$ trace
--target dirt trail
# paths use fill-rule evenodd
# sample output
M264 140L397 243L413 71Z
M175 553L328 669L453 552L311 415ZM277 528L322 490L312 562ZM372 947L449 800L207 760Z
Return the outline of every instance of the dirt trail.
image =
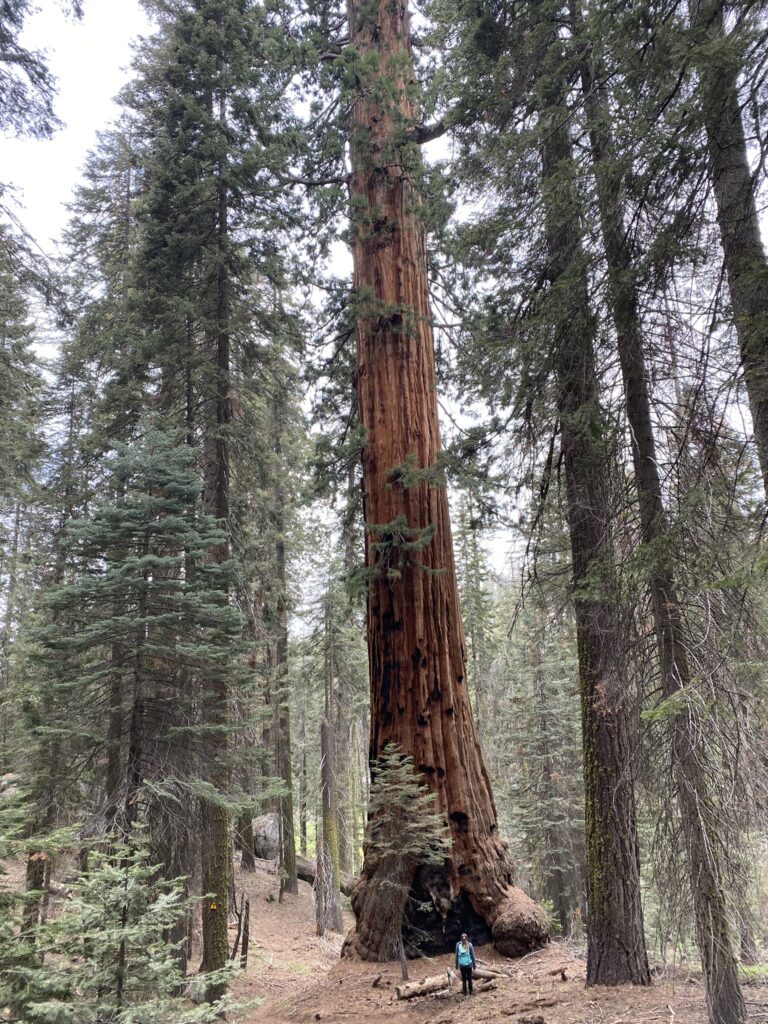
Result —
M502 965L513 970L512 977L499 983L497 989L467 998L460 995L427 996L405 1002L397 1001L394 987L400 982L400 966L340 961L341 935L319 939L314 933L311 888L301 882L299 896L286 897L283 905L267 900L277 894L277 880L260 865L255 875L238 874L238 887L245 886L251 901L252 948L248 971L235 982L233 995L241 999L264 998L264 1003L246 1013L246 1024L434 1024L707 1024L703 987L699 978L684 971L657 980L649 990L630 986L613 989L584 989L585 962L571 947L558 943L519 961L503 960L489 947L476 951L487 966ZM768 994L763 986L747 989L752 1020L759 1024L768 1024ZM446 956L411 963L412 980L440 973L452 965L452 957Z
M311 886L300 881L298 896L285 896L283 904L277 903L278 881L266 862L260 862L252 875L235 868L237 892L245 891L251 905L251 939L248 969L234 980L233 993L236 1002L260 1001L236 1019L244 1024L707 1024L704 991L699 975L679 969L655 980L652 988L585 989L585 961L579 951L564 943L554 943L546 949L516 961L504 960L490 946L476 950L484 966L510 968L513 976L498 983L497 989L465 998L458 993L447 996L425 996L405 1002L396 1000L395 986L400 983L400 967L394 964L379 965L339 960L343 935L315 936ZM768 1024L768 985L745 986L751 1024ZM445 956L410 963L412 981L447 971L454 958ZM23 865L12 864L3 884L17 889L23 882ZM346 912L345 927L350 927L354 919Z

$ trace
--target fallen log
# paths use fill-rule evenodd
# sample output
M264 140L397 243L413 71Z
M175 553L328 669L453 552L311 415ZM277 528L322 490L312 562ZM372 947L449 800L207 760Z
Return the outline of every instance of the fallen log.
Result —
M407 983L395 987L396 995L398 1000L405 1000L437 992L447 987L452 990L455 973L449 969L446 973L429 977L421 981Z
M316 878L316 866L315 862L298 854L296 857L296 869L298 878L314 886ZM347 897L351 896L352 888L354 883L352 879L346 879L342 878L340 886L340 891Z
M495 980L489 980L481 983L481 984L474 986L474 993L481 993L489 991L494 990L498 987Z
M508 977L504 973L484 968L473 968L473 979L492 980Z

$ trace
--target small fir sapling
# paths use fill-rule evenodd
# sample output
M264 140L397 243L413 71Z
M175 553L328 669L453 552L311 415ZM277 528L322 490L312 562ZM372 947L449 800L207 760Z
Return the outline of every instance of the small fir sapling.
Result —
M70 897L39 931L37 938L38 962L24 969L26 988L22 1019L30 1024L201 1024L221 1016L226 1008L226 999L212 1005L195 1005L194 979L186 979L179 967L177 944L167 942L167 936L191 902L184 894L183 879L165 880L159 868L150 862L147 839L140 826L135 826L133 837L91 854L89 869L70 888ZM198 984L211 985L211 977L207 974Z
M381 946L381 959L396 959L400 960L403 980L408 980L408 969L403 934L403 922L407 913L414 870L417 865L442 865L450 854L450 833L442 815L436 809L434 795L420 782L411 757L406 756L396 744L387 744L377 762L372 780L366 841L366 860L376 861L375 884L377 888L388 890L386 899L380 902L388 911L379 924L384 937Z

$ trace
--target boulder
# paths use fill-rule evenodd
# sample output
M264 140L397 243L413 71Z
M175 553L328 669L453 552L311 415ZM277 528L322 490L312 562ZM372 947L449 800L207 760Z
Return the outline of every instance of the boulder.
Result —
M268 813L253 819L254 845L255 856L260 859L273 860L279 857L279 828L278 817L276 813Z

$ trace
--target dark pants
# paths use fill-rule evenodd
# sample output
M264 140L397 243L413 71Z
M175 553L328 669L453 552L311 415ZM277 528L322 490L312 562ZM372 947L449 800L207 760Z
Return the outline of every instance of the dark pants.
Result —
M462 993L472 995L473 989L472 971L473 971L472 965L467 966L460 966L460 970L462 979Z

